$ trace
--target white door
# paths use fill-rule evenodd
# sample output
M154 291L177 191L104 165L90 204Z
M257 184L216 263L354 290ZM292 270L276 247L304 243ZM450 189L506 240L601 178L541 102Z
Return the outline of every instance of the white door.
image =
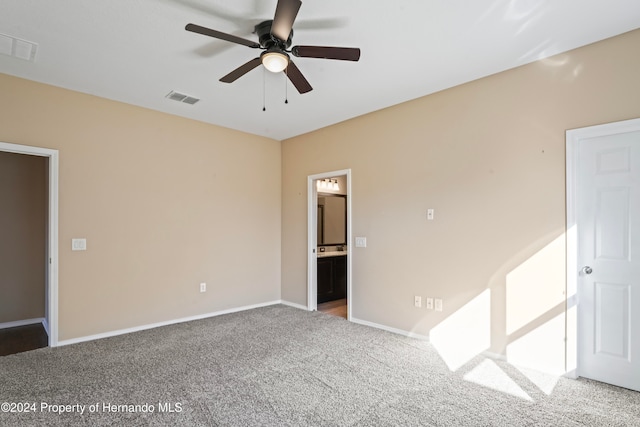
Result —
M578 353L578 375L627 388L640 391L640 120L635 127L616 128L613 123L603 135L601 126L594 136L586 135L578 141L578 155L576 191L576 217L578 244Z

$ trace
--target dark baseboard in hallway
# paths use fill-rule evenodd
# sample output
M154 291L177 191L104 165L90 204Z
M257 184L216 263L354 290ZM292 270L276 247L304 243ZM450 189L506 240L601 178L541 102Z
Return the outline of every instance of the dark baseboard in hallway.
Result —
M36 324L0 329L0 356L4 356L41 348L48 346L48 336L42 324Z

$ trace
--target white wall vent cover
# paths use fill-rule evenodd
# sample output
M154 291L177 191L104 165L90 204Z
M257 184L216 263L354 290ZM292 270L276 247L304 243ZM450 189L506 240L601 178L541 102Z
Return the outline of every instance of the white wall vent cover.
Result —
M170 93L166 95L166 98L177 101L192 105L200 101L200 99L190 96L175 91L171 91Z
M32 62L35 60L38 44L24 40L5 34L0 33L0 54L6 55Z

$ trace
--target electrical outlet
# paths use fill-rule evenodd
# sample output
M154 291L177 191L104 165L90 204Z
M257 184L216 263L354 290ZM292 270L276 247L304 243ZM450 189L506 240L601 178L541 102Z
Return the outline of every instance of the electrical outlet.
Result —
M443 311L443 300L441 299L435 299L435 310L440 312Z
M433 310L434 308L434 299L432 298L427 298L426 301L426 308L430 310Z
M72 241L72 251L83 251L87 249L87 245L86 238L73 238Z
M202 282L204 283L200 283L200 292L202 293L206 292L206 283Z
M421 296L414 296L414 305L416 308L420 308L422 305L422 300Z

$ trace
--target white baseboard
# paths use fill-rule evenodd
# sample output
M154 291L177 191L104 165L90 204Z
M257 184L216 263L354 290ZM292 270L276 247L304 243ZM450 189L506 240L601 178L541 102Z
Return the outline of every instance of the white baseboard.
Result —
M506 362L508 362L506 355L504 355L497 353L486 351L485 351L480 354L482 355L489 359Z
M186 317L177 319L134 327L111 331L103 333L75 338L58 341L57 345L62 346L101 339L145 330L165 326L213 317L268 306L280 304L303 310L308 311L307 306L283 300L276 300L268 302L257 304L238 307L199 315ZM359 324L383 330L408 337L418 339L424 341L429 341L429 337L424 335L387 326L351 317L350 321ZM36 319L42 321L45 319ZM37 321L31 323L38 323Z
M58 346L62 346L101 339L160 327L197 320L243 311L272 305L281 304L280 300L227 309L215 312L192 316L161 322L123 329L87 336L58 341Z
M418 339L424 341L429 341L429 337L427 336L408 331L403 330L372 322L356 318L352 316L349 321L359 324L383 330L397 334L412 338Z
M383 330L393 333L417 339L424 341L429 341L429 337L427 336L408 331L403 330L376 323L363 320L352 317L349 320L354 323L355 323ZM309 310L307 306L283 300L280 301L281 304L289 306L307 311Z
M280 303L284 305L296 308L303 310L308 311L308 307L307 306L291 302L285 300L281 300Z
M45 330L48 336L50 336L50 331L48 322L46 318L43 318L42 323Z
M31 319L28 319L16 321L1 323L0 324L0 329L4 329L22 326L31 325L41 323L45 324L44 323L46 322L45 318L35 318Z

